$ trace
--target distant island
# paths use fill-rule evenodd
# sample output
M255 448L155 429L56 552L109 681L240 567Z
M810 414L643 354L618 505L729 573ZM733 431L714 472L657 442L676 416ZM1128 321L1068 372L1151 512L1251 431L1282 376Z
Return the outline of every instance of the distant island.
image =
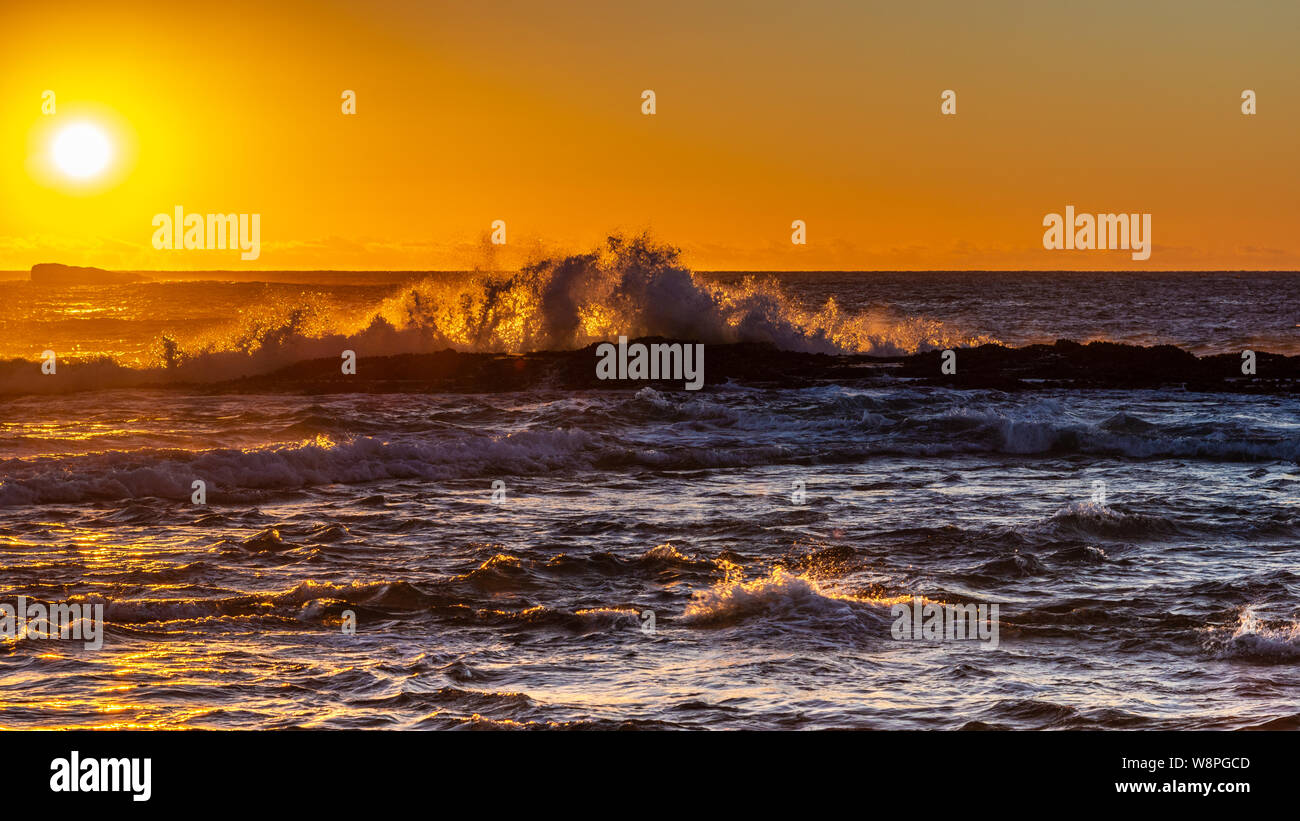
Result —
M93 267L71 266L58 263L39 263L31 267L30 282L54 286L99 285L111 285L132 283L146 281L146 277L138 274L121 272L113 272Z

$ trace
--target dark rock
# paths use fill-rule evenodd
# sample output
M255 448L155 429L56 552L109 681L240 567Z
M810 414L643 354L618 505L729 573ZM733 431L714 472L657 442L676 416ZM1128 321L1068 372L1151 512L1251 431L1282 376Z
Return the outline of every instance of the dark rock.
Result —
M113 272L93 267L71 266L58 263L38 263L32 267L30 274L30 282L57 287L92 285L106 285L127 284L147 280L143 275L123 272Z

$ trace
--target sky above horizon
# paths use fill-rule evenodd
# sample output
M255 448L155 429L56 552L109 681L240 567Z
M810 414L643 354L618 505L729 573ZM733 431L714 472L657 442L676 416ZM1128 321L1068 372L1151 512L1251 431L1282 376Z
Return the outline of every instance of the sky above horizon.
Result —
M436 269L509 268L543 255L589 251L611 232L645 232L682 249L687 265L712 270L1112 269L1299 269L1300 79L1295 71L1300 4L1181 2L802 3L592 2L466 4L382 1L185 4L130 0L112 4L50 1L0 7L0 270L52 261L133 270ZM1146 261L1124 252L1044 250L1042 219L1071 205L1080 213L1151 213L1154 250ZM187 212L261 214L261 254L251 261L230 250L156 250L153 218L178 206ZM114 155L101 176L81 184L49 171L48 154L62 127L81 120L108 134ZM941 92L957 92L957 115L940 114ZM1258 114L1241 113L1242 90L1256 91ZM494 220L506 221L507 245L489 242ZM807 245L791 244L793 220L807 223ZM341 93L356 91L356 114L341 112ZM641 113L645 88L656 93L656 114ZM42 114L44 91L55 92L56 113Z

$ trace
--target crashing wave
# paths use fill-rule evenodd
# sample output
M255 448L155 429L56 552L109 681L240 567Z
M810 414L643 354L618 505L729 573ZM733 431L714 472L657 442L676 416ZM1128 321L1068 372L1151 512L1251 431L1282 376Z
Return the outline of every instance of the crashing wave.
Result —
M336 358L347 348L369 357L441 351L504 353L574 350L621 336L680 338L708 344L758 342L795 352L900 355L926 350L995 341L984 337L965 338L935 319L902 316L881 307L858 313L844 312L832 297L816 310L803 309L774 279L750 276L733 285L714 281L683 266L678 250L643 236L614 235L593 252L542 259L516 272L462 276L434 274L410 284L372 308L349 312L319 293L290 301L249 307L236 322L213 334L189 339L167 335L158 339L150 368L132 368L107 357L59 360L61 389L124 387L162 382L211 382L270 372L304 360ZM31 391L51 388L23 359L10 361L3 381L32 382Z
M1238 622L1230 634L1226 634L1226 628L1211 632L1211 636L1206 642L1206 649L1221 658L1237 658L1267 661L1290 661L1300 658L1300 623L1294 622L1269 623L1257 616L1252 607L1246 607L1240 612Z

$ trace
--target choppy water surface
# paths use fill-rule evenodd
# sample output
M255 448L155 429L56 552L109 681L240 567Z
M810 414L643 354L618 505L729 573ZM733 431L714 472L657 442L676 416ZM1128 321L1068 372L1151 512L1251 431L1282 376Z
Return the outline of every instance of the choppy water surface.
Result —
M580 395L229 397L124 392L8 402L3 409L4 486L0 486L1 597L105 602L109 629L103 652L34 639L6 643L0 656L4 726L399 727L515 726L814 727L1236 727L1295 721L1300 641L1296 620L1300 423L1293 403L1266 398L1107 393L1079 396L826 388L809 390L729 390L694 396L633 389ZM939 601L1000 601L1000 648L893 641L889 601L914 593ZM188 503L193 476L211 482L206 508ZM358 613L358 634L343 635L337 619L348 608ZM1095 481L1106 482L1106 504L1090 502ZM644 610L655 611L654 635L641 630ZM504 503L491 501L495 479L506 483ZM791 501L796 480L806 486L806 504Z

